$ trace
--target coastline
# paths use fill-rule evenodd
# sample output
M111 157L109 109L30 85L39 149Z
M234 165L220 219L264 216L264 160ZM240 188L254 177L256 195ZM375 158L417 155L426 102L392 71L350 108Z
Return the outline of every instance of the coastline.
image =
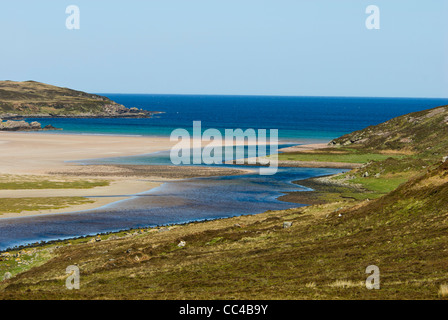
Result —
M21 158L17 160L17 155L12 152L0 156L14 158L15 174L45 176L72 179L93 179L108 180L111 185L86 189L40 189L0 190L0 198L43 197L49 194L53 197L62 196L78 196L86 198L94 202L77 205L73 205L65 208L31 211L24 211L20 213L9 213L0 215L0 220L11 220L34 216L53 215L60 215L97 209L114 203L134 197L140 193L146 192L161 185L165 182L169 181L203 177L233 175L253 172L251 168L244 169L212 167L198 167L159 165L87 165L75 164L81 160L114 157L122 157L145 154L167 150L175 142L170 142L168 137L90 135L86 134L78 135L46 133L14 132L16 133L0 133L0 145L5 146L12 151L21 150ZM23 149L27 145L37 143L40 147L40 159L34 167L22 167L17 163L23 163L28 157L34 159L33 148ZM316 149L322 144L305 144L296 147ZM8 162L3 161L0 165L0 174L8 169ZM306 202L285 200L286 194L277 198L287 202L309 204Z

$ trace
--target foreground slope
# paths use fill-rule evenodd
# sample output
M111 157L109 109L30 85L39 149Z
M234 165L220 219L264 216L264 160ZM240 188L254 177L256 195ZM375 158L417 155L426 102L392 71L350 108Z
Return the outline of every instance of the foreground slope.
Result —
M197 223L165 229L148 229L102 237L102 241L75 240L71 246L66 243L53 244L31 255L35 261L47 256L45 263L0 284L0 298L7 299L23 298L140 299L390 299L415 299L442 298L438 291L448 282L448 211L446 207L448 192L448 163L402 185L393 192L379 199L355 204L336 203L201 223ZM77 264L81 271L81 289L70 291L65 288L65 267ZM381 290L367 290L365 286L365 268L370 265L378 265L381 273ZM284 221L293 222L292 228L283 228ZM182 241L187 242L183 248L177 245ZM334 211L342 205L345 209Z

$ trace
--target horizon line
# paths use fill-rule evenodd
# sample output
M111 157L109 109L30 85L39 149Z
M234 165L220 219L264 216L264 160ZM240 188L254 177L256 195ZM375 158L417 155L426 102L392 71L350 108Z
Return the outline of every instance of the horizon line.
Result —
M92 92L93 94L104 95L110 94L123 95L162 95L185 96L217 96L240 97L280 97L303 98L367 98L390 99L448 99L448 97L435 97L413 96L404 97L406 96L364 96L352 95L354 96L346 95L292 95L270 94L217 94L195 93L134 93L112 92Z
M100 95L115 94L120 95L163 95L186 96L213 96L246 97L278 97L305 98L303 97L312 98L366 98L389 99L448 99L448 95L447 97L409 96L380 96L346 95L294 95L288 94L284 95L280 94L229 94L207 93L144 93L109 92L94 92L78 89L73 89L72 87L68 87L51 84L34 80L14 80L6 79L0 81L11 82L35 82L72 90L81 91L87 93L95 94Z

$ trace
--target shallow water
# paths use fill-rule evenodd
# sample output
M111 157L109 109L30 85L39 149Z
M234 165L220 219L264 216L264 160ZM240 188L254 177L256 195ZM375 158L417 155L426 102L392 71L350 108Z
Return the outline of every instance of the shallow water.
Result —
M171 150L166 150L148 154L133 156L117 157L113 157L92 159L72 161L73 163L87 165L121 165L119 164L128 165L173 165L170 154ZM271 150L269 146L267 146L260 151L260 147L257 146L253 154L249 154L248 145L243 145L241 153L242 157L237 157L237 146L233 147L233 159L229 159L232 160L244 159L252 157L263 157L267 155L271 155ZM200 164L199 166L216 166L234 168L236 167L233 165L228 165L224 164L224 160L229 161L228 159L224 159L225 151L225 147L221 147L222 162L219 164L212 164L208 165ZM189 163L179 165L198 166L193 164L193 153L197 150L202 154L203 149L196 149L191 148L190 151L190 159ZM297 145L298 144L287 144L279 144L275 150L276 153L283 153L277 150ZM246 167L242 169L248 169Z
M28 244L40 241L47 241L121 230L125 229L187 222L192 221L261 213L270 210L286 209L300 206L299 204L283 202L276 199L285 192L305 190L307 189L291 182L316 176L333 174L345 171L340 169L304 168L279 168L278 174L271 176L261 176L256 173L236 176L222 177L211 177L169 182L151 190L135 196L129 199L116 202L98 209L81 212L53 215L46 215L13 219L0 219L0 250L19 245Z

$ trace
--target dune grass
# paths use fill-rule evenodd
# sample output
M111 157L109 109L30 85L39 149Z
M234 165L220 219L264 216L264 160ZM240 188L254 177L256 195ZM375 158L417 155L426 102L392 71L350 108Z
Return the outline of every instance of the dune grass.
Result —
M59 209L66 208L71 206L89 203L93 203L94 201L86 198L80 197L32 197L28 198L0 198L0 216L4 213L20 213L26 211L35 211L53 209Z
M60 179L52 177L28 176L6 175L2 175L0 178L0 190L13 190L36 189L88 189L98 187L107 186L111 183L106 180L93 180L71 179Z

